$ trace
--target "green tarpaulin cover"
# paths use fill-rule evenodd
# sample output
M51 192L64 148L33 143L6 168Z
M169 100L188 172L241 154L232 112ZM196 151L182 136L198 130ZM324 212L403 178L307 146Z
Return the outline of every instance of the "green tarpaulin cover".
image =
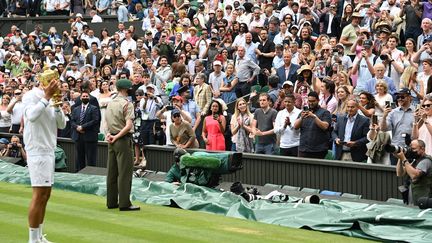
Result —
M263 200L248 202L241 197L234 194L191 184L184 184L178 187L166 182L156 182L134 177L132 187L132 199L150 204L178 206L183 209L200 211L273 224L297 228L304 228L381 241L387 240L413 242L432 242L432 210L423 210L395 205L381 204L372 204L323 199L318 205L314 204L294 203L295 197L287 203L273 203ZM106 192L105 176L62 173L55 173L55 188L105 196ZM0 161L0 181L29 184L28 172L26 168Z

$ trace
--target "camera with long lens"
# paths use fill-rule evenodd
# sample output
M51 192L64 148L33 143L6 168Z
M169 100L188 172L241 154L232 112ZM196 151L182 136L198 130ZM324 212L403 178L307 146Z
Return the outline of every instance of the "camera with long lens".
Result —
M396 154L402 152L406 155L405 156L408 161L413 161L416 157L416 153L409 147L405 147L394 145L389 144L384 146L384 150L389 153Z
M242 182L235 182L231 185L230 190L230 191L237 195L239 195L249 202L260 199L258 197L259 193L257 189L258 188L253 187L245 189L241 183Z
M384 54L380 55L380 58L382 61L386 61L388 59L388 55Z

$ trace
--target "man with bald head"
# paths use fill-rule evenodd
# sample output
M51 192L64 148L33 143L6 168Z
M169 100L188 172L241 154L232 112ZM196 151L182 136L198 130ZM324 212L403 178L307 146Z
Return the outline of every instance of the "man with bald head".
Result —
M369 130L369 119L362 115L358 114L358 103L354 99L350 99L347 103L346 109L347 115L343 117L339 117L336 125L332 133L333 140L335 141L336 147L335 159L337 160L363 162L367 159L366 153L367 149L366 144L368 143L367 134Z
M374 69L375 77L370 79L366 81L366 91L374 95L376 94L376 91L375 86L378 80L383 80L387 83L389 92L392 96L397 90L392 79L384 75L386 71L384 64L380 63L377 64L375 64Z
M428 37L432 35L432 20L428 18L424 18L421 23L422 34L417 38L417 50L419 50L423 44L424 40Z
M294 84L297 80L297 70L301 67L298 65L294 64L291 62L292 58L292 56L291 52L287 51L286 50L283 54L283 58L284 64L283 66L277 69L277 73L281 85L287 80L292 82Z
M254 43L253 40L252 34L249 32L245 34L245 44L246 56L249 57L250 60L255 63L258 63L257 57L255 51L258 47L259 43Z

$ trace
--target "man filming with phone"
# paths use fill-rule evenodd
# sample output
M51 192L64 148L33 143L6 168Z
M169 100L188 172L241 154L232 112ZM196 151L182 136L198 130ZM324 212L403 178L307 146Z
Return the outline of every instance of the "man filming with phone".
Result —
M318 93L313 91L308 94L308 106L303 107L303 110L300 115L294 123L294 129L300 129L299 157L324 159L327 153L329 147L330 135L329 129L331 122L331 116L330 112L322 108L318 105L319 101Z

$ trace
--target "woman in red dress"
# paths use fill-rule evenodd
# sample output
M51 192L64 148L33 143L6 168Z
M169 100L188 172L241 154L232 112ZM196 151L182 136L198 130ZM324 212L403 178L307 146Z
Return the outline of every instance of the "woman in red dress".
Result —
M206 144L206 150L225 150L225 142L224 133L226 125L226 120L223 114L222 106L217 100L213 100L207 113L207 115L204 120L202 136L204 141Z

